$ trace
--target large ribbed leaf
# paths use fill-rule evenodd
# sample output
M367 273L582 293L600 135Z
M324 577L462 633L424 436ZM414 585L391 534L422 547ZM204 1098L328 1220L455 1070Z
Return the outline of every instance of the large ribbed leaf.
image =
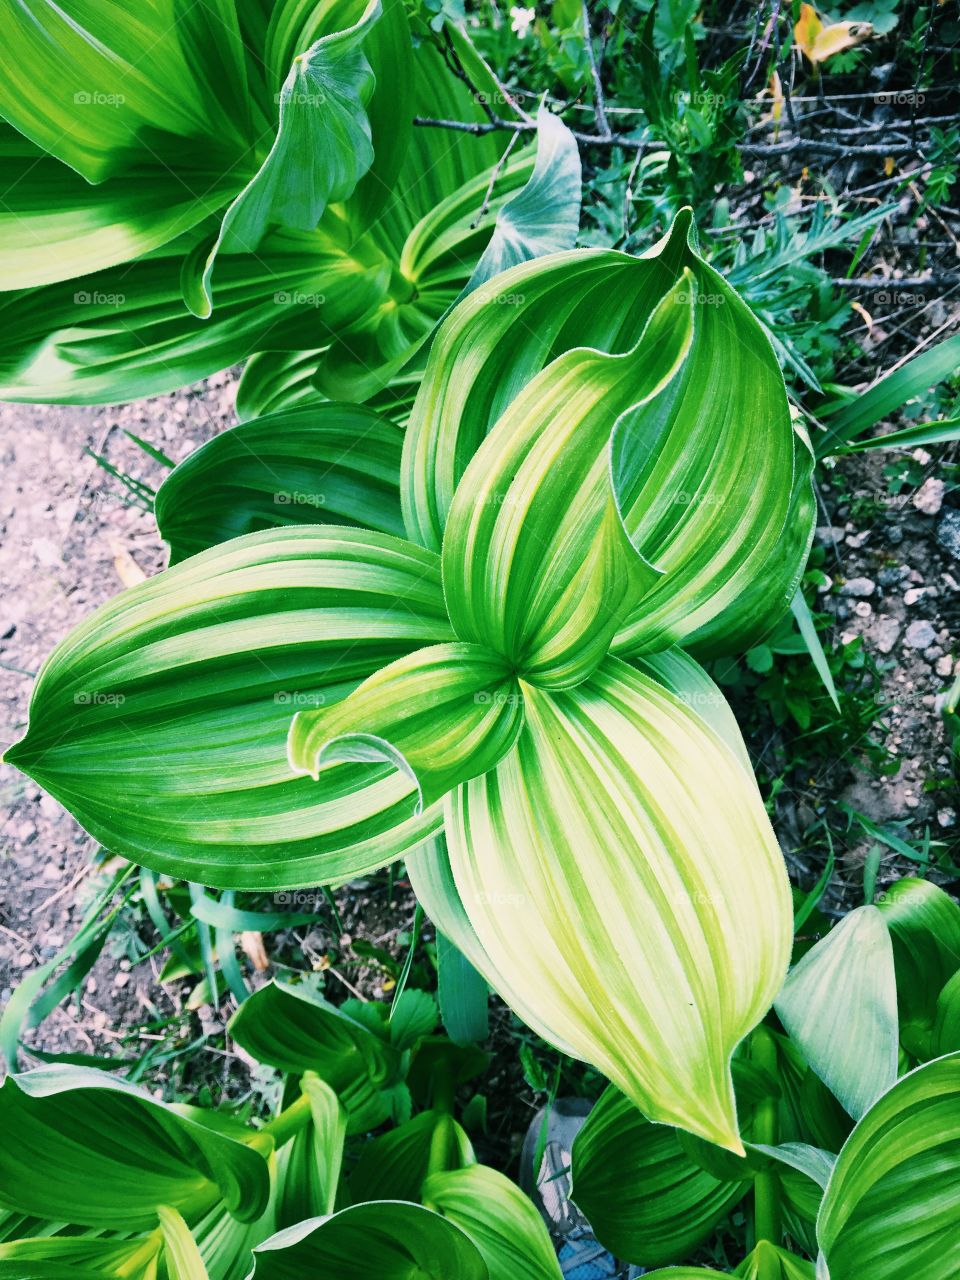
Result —
M364 40L383 12L380 0L370 0L360 17L350 26L323 35L295 57L279 94L279 125L273 145L259 170L226 211L217 240L205 263L201 280L195 281L188 300L198 316L209 316L213 303L211 284L217 255L255 253L271 225L309 232L317 227L329 203L345 201L374 161L374 152L366 103L372 95L376 79L363 50ZM402 14L399 4L393 10Z
M751 1253L736 1269L732 1274L745 1280L815 1280L813 1264L767 1241L761 1241ZM662 1269L646 1273L649 1280L709 1280L725 1274L709 1268L679 1266Z
M468 1167L447 1172L433 1172L422 1187L423 1202L459 1226L477 1246L487 1265L490 1280L561 1280L561 1271L546 1226L532 1202L514 1183L492 1168L477 1163Z
M440 825L436 809L410 819L412 783L384 764L345 764L327 774L323 791L289 767L285 742L291 717L300 708L336 702L372 673L407 651L449 639L436 556L381 534L324 526L253 533L209 550L114 598L73 631L50 657L36 685L27 735L6 757L41 782L107 847L172 875L226 887L287 887L339 879L382 865L417 845Z
M294 524L334 523L371 528L390 534L403 534L398 488L402 438L400 430L368 409L353 405L330 404L302 410L289 410L244 423L213 438L174 469L157 492L155 512L161 535L171 546L171 564L234 537L258 530Z
M405 858L405 865L416 897L439 931L451 940L476 971L496 990L506 989L506 980L496 976L496 969L481 943L461 900L454 877L445 840L442 836L437 836ZM567 1052L573 1053L569 1046L564 1046Z
M51 1236L19 1239L0 1244L0 1280L105 1280L155 1280L157 1257L162 1241L158 1230L145 1237L122 1240L76 1236Z
M444 535L442 556L445 594L452 624L460 637L500 652L523 677L542 687L563 687L580 682L607 654L612 638L637 601L657 579L656 570L636 555L621 516L618 468L629 438L658 416L659 394L678 373L692 341L692 305L678 303L679 291L666 294L633 350L620 357L580 348L558 358L524 388L477 451L457 489Z
M363 1148L348 1183L352 1200L421 1200L421 1189L428 1173L459 1169L474 1162L475 1158L469 1139L460 1125L449 1113L428 1110L371 1141Z
M335 1277L339 1280L462 1280L488 1280L488 1271L479 1251L466 1234L442 1216L414 1203L382 1201L351 1206L328 1218L315 1218L276 1234L254 1251L255 1265L250 1280L304 1280L304 1276Z
M563 123L544 110L540 118L535 152L527 147L504 163L481 169L457 187L443 191L415 224L407 226L404 241L396 245L399 219L372 229L371 236L398 265L392 297L382 304L376 317L361 331L333 343L318 364L314 379L318 388L331 398L367 399L410 363L456 298L478 286L503 264L525 261L556 249L570 249L576 240L580 205L580 164L575 142ZM489 284L492 296L500 297L496 285ZM508 306L515 300L503 295Z
M170 1280L210 1280L200 1251L187 1223L177 1209L162 1204L157 1210L164 1242L164 1261Z
M135 263L28 292L0 295L3 336L0 345L0 395L7 400L36 402L109 403L169 391L236 363L267 344L288 351L313 346L342 328L357 323L378 304L390 280L387 263L348 253L325 233L272 232L257 255L224 257L218 272L218 308L209 320L200 320L185 310L180 283L181 260L188 246L180 240Z
M9 290L40 286L97 271L150 252L218 212L232 184L227 188L212 172L193 194L173 172L136 170L94 186L8 126L0 124L0 189L4 190L0 210L0 289ZM149 200L144 198L145 186L150 192Z
M446 824L452 869L463 908L497 972L488 975L506 1001L545 1038L557 1040L595 1064L652 1119L677 1125L741 1153L730 1072L731 1051L768 1008L784 977L791 942L792 916L786 871L754 783L730 748L676 695L617 659L608 659L589 680L574 690L551 694L524 684L525 725L516 748L490 773L461 787L446 802Z
M895 883L880 896L878 905L889 928L893 944L900 1018L900 1037L905 1049L916 1057L927 1058L935 1055L934 1030L938 1014L938 997L945 984L960 968L960 906L942 889L930 882L906 876Z
M254 1058L291 1074L313 1073L333 1089L348 1112L349 1132L368 1132L388 1118L392 1109L391 1088L400 1078L400 1055L368 1028L305 987L270 983L251 995L239 1008L229 1023L230 1035Z
M338 214L361 232L383 206L400 169L410 139L412 50L402 0L387 0L383 11L364 0L336 0L316 7L285 0L272 7L269 24L247 0L210 0L200 5L178 0L155 0L132 11L117 4L77 0L66 8L46 0L6 3L11 74L0 93L0 112L48 156L40 171L10 185L17 235L32 246L1 287L10 288L81 275L151 250L210 214L216 221L185 273L185 293L197 315L210 314L209 280L200 279L212 244L226 254L253 254L270 226L313 231L330 201L348 201ZM51 187L63 208L58 218L36 196ZM63 166L104 187L92 193ZM218 301L231 278L218 270Z
M498 277L496 295L485 287L461 303L443 325L432 350L405 446L403 500L409 535L429 546L439 546L456 489L475 451L516 397L550 361L577 346L620 355L632 349L659 300L689 271L695 281L678 301L694 308L694 340L689 356L641 429L626 435L613 474L627 531L638 552L665 572L636 606L617 639L617 650L628 655L653 650L700 631L715 649L771 624L771 614L790 602L808 545L814 514L805 474L792 501L796 449L782 378L773 351L751 311L689 245L690 217L684 212L663 242L641 258L606 251L556 255L516 267ZM789 510L800 525L782 537Z
M906 1075L864 1115L842 1149L826 1192L816 1229L823 1257L817 1275L829 1280L955 1280L960 1274L960 1119L960 1055L955 1054L931 1062Z
M49 1067L6 1079L0 1090L0 1203L44 1219L122 1230L156 1227L158 1206L165 1204L196 1215L222 1202L241 1221L251 1221L264 1213L269 1193L268 1164L246 1140L246 1131L221 1117L215 1129L192 1118L189 1112L158 1102L134 1086L98 1071L75 1067Z
M852 1117L858 1119L877 1098L894 1084L898 1074L899 1034L893 948L885 919L876 907L866 905L849 914L792 969L775 1003L779 1018L810 1064Z
M311 1070L300 1078L300 1089L309 1102L311 1119L309 1124L296 1133L277 1153L277 1227L292 1225L307 1217L334 1212L339 1188L345 1141L349 1128L348 1115L335 1090Z
M185 6L178 0L151 0L149 4L129 5L119 0L75 0L65 5L49 0L4 0L2 7L7 73L0 88L0 113L27 136L92 182L98 182L147 157L175 170L190 170L191 157L218 155L224 171L242 155L251 141L245 58L235 5L221 0L202 6ZM206 76L217 72L217 92L212 92Z
M937 1056L960 1051L960 970L944 984L937 1000L932 1049Z
M467 293L505 270L527 260L573 248L579 229L581 190L581 163L575 139L564 123L541 103L537 116L537 152L534 170L524 188L497 211L493 235L466 287Z
M323 792L336 776L335 767L345 762L386 762L415 784L417 791L416 814L437 801L453 787L492 768L513 747L523 723L523 699L512 666L500 656L480 646L460 642L427 647L382 668L343 701L331 707L297 712L291 725L288 748L292 766L319 781Z
M572 1153L573 1199L589 1220L599 1240L618 1256L641 1265L656 1266L685 1259L706 1239L716 1224L744 1197L749 1181L720 1179L693 1162L680 1143L676 1129L649 1123L623 1094L611 1087L605 1091L575 1140Z

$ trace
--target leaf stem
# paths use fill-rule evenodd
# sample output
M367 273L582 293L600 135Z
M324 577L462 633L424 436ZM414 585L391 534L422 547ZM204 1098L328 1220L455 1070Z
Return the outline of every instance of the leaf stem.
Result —
M781 1236L779 1183L778 1176L771 1168L756 1174L754 1186L754 1227L755 1243L766 1240L775 1245L779 1245ZM778 1141L778 1097L771 1095L764 1098L757 1108L754 1124L754 1140L757 1144L776 1145ZM751 1055L754 1062L776 1080L778 1067L776 1042L767 1028L761 1025L754 1033L751 1044Z
M309 1123L311 1116L310 1102L307 1094L301 1093L295 1101L285 1108L264 1125L260 1131L272 1138L275 1147L279 1148L292 1138Z

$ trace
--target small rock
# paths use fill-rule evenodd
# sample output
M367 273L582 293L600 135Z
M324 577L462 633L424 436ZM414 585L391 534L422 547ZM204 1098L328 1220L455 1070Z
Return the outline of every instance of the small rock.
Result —
M888 588L897 586L909 573L909 566L885 567L878 572L877 581L881 587Z
M939 825L943 828L951 828L955 826L957 822L957 815L955 810L951 808L943 808L937 814L937 820Z
M872 606L867 600L859 600L854 607L854 611L856 615L863 618L869 618L872 614Z
M881 654L890 654L897 643L901 630L901 623L896 618L886 615L882 615L877 618L874 633L876 647Z
M130 973L121 970L114 975L113 984L116 988L123 988L130 982Z
M815 529L815 541L820 545L832 545L837 544L844 538L844 531L842 528L833 526L820 526Z
M846 545L854 549L860 549L869 538L871 533L870 529L847 535L844 540Z
M938 675L944 677L948 677L952 674L953 664L953 660L949 655L945 655L937 660L935 670Z
M859 598L868 597L874 594L876 587L875 583L870 579L865 577L856 577L844 583L840 588L840 593L845 596L850 596Z
M942 508L945 486L944 481L937 477L928 477L914 496L913 504L916 509L924 514L931 515L937 515Z
M44 818L55 820L63 816L63 809L59 802L51 796L45 794L40 798L39 805L40 811Z
M924 650L924 659L932 665L943 656L943 649L938 645L934 645L929 648Z
M939 520L936 533L937 539L941 546L956 559L960 560L960 511L952 508L943 511Z
M903 542L904 531L897 525L892 525L885 531L885 538L889 545L896 546Z
M904 603L908 606L913 606L925 598L935 599L938 595L937 588L930 586L923 586L921 587L911 587L904 594Z
M907 628L904 638L904 643L906 647L917 650L926 649L933 645L936 639L936 631L930 622L923 620L913 621Z

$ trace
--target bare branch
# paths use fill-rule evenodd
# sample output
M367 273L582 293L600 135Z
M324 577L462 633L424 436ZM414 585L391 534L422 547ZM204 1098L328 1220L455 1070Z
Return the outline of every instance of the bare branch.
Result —
M594 109L597 127L601 137L608 138L612 135L606 113L603 91L600 74L593 48L592 37L587 0L582 0L582 17L584 29L584 41L589 63L594 93Z

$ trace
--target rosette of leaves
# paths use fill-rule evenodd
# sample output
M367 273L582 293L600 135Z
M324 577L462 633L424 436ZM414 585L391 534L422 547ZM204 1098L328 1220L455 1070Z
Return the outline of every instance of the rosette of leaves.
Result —
M2 0L9 72L0 89L0 166L5 194L0 220L0 299L5 335L0 348L0 397L11 400L107 404L173 389L258 354L243 401L260 408L331 396L364 400L410 360L485 258L488 271L498 269L506 236L518 260L575 243L581 178L575 143L565 125L541 111L538 144L516 150L501 167L498 140L412 128L415 113L482 120L482 108L427 39L415 49L402 0L335 0L313 6L297 2L155 0L142 4ZM491 76L463 33L453 28L454 55L480 88L492 92Z
M225 887L281 887L340 881L403 857L426 910L516 1011L547 1040L594 1063L648 1115L741 1152L729 1059L771 1003L786 971L792 931L786 872L734 721L719 691L690 654L742 649L775 623L795 592L814 524L809 451L792 427L782 378L767 339L737 295L695 253L687 214L642 258L605 250L557 254L512 268L471 293L445 321L434 343L403 446L385 454L351 425L331 454L335 406L316 430L319 457L300 471L314 496L396 480L406 539L363 526L361 500L346 523L270 528L213 545L104 606L65 640L46 663L33 699L29 732L8 757L59 798L106 847L173 875ZM206 446L224 459L210 502L212 536L225 536L223 487L235 476L238 505L250 498L260 518L278 450L268 451L257 476L236 446L248 423ZM175 511L181 482L203 523L199 462L168 479L160 525Z
M427 1080L465 1078L483 1067L446 1039L429 1036L438 1016L431 996L409 989L395 1006L358 1005L356 1018L301 989L269 986L249 998L230 1026L236 1041L261 1061L287 1070L282 1106L268 1123L256 1128L226 1111L160 1102L140 1088L97 1070L57 1065L8 1077L0 1090L4 1142L0 1151L0 1277L21 1280L157 1280L222 1280L313 1275L482 1280L560 1280L560 1272L546 1228L532 1202L502 1174L477 1163L469 1139L445 1102L453 1091L439 1088L431 1105L371 1138L368 1131L396 1112L395 1072L428 1056Z
M817 1280L851 1280L865 1274L896 1280L960 1274L956 1227L960 1204L960 1141L957 1122L958 1058L955 1029L960 958L960 908L943 890L926 881L905 877L870 904L847 914L809 950L798 944L798 958L774 1004L782 1028L759 1027L733 1061L745 1155L736 1156L672 1127L650 1124L619 1090L608 1088L578 1134L572 1151L573 1198L590 1220L601 1242L620 1256L649 1267L688 1262L738 1206L752 1222L757 1247L732 1274L764 1280L813 1280L813 1264L796 1255L800 1248L817 1260ZM677 1280L720 1274L703 1268L678 1265L651 1274ZM826 915L804 926L826 929Z

